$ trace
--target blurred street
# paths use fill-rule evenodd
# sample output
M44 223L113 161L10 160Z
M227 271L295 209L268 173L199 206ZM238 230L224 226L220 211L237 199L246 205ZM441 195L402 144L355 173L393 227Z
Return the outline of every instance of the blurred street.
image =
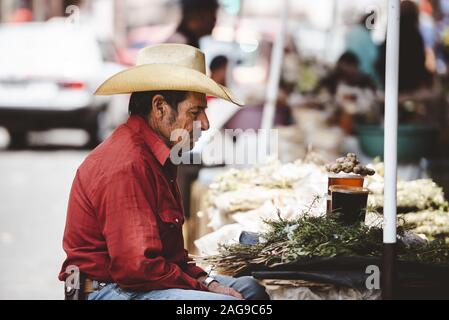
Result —
M16 152L0 151L0 197L1 201L0 212L0 255L2 259L0 266L0 299L63 299L63 284L58 281L57 277L64 255L61 245L65 220L66 209L71 183L77 168L87 154L87 150L78 150L64 146L66 150L52 151L50 147ZM75 134L64 133L68 140ZM4 136L0 135L0 141L4 140Z

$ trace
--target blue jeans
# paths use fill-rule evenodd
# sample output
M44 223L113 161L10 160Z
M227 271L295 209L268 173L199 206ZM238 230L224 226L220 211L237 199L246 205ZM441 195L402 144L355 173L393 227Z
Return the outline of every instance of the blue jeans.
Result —
M155 290L147 292L138 292L121 289L117 284L112 283L99 290L88 295L88 300L238 300L231 296L196 290L176 289ZM217 281L224 285L232 288L239 292L244 296L246 300L267 300L270 298L265 291L264 287L259 284L253 277L243 277L237 278L222 276L216 276Z

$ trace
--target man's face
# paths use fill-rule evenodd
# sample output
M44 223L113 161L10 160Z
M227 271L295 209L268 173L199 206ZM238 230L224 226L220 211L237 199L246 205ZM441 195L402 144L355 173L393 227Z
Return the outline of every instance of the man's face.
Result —
M201 93L189 92L187 95L185 100L178 104L178 110L177 114L173 109L169 107L168 111L162 120L162 126L160 126L160 132L169 143L171 147L179 143L185 143L188 134L189 145L184 146L193 149L195 142L199 139L201 132L209 129L209 122L205 110L207 107L206 95Z

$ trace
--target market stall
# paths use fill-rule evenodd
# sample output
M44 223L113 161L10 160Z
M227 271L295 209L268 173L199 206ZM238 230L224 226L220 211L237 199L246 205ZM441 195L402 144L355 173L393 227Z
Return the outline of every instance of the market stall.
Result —
M262 278L273 298L346 299L380 299L380 290L366 290L365 283L370 274L365 272L370 265L381 267L383 233L382 229L384 205L383 187L384 183L384 164L380 162L368 165L367 169L375 171L374 175L365 177L365 186L370 192L364 223L354 226L342 225L328 218L326 191L328 187L329 171L315 158L311 156L307 159L285 164L272 160L265 164L244 170L231 170L217 177L210 187L206 201L206 210L202 214L208 216L209 226L213 231L195 242L201 254L200 262L209 267L215 272L234 275L251 274ZM448 274L449 248L447 244L449 231L449 206L440 187L428 178L414 181L398 181L399 239L398 250L399 268L403 284L420 286L422 293L438 289L437 283L442 284L440 276Z
M448 239L449 229L449 207L441 187L430 179L405 181L397 179L398 157L398 100L399 0L390 0L388 6L384 135L384 163L377 160L363 167L355 154L350 154L325 167L326 160L310 151L300 160L284 164L273 158L247 169L230 169L219 175L209 187L198 214L212 231L194 241L199 253L198 262L218 273L236 276L250 274L262 281L273 299L375 299L448 297L449 253ZM282 14L280 31L273 49L266 101L261 125L263 129L272 129L277 99L288 8L286 0ZM331 178L331 174L351 174L355 182L342 181L340 176ZM348 219L348 213L354 210L355 203L358 214ZM316 136L319 128L312 126L311 130ZM304 119L304 107L297 121Z

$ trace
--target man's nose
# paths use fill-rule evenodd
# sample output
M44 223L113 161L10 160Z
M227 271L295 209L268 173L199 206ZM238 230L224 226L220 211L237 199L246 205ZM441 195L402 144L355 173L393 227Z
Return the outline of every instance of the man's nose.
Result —
M199 115L199 119L201 123L201 130L203 131L207 131L209 128L209 121L205 111L206 110L202 110L201 114Z

